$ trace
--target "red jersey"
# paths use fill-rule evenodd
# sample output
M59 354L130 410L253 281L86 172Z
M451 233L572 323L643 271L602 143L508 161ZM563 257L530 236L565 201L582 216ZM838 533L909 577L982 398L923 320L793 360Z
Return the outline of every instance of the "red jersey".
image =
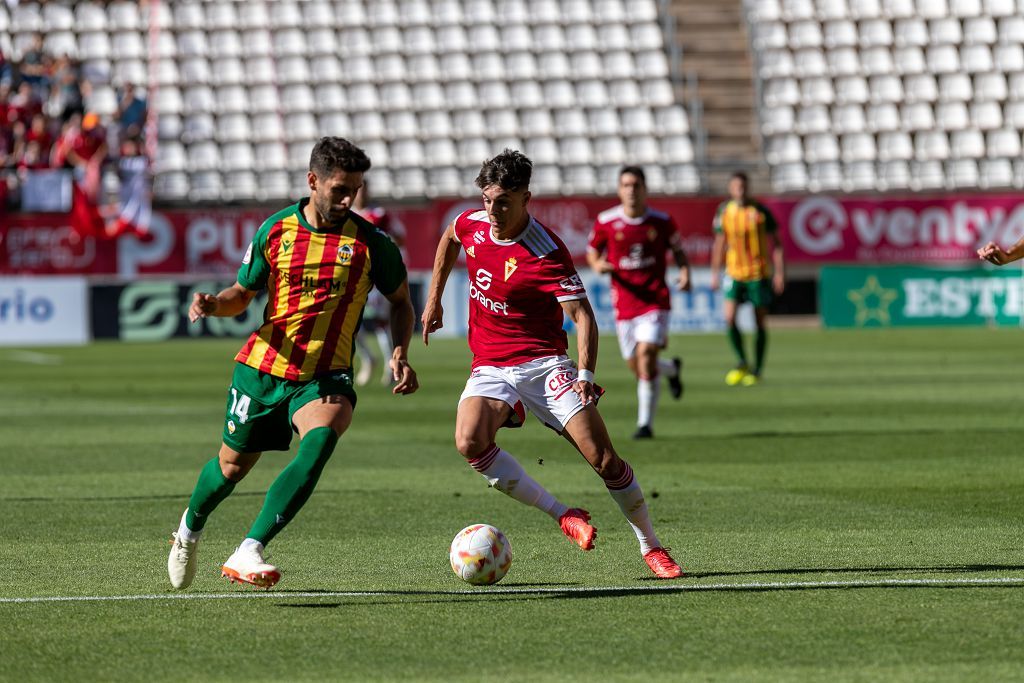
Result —
M512 366L547 356L566 354L568 342L563 325L563 313L560 302L585 299L586 292L569 252L558 236L531 217L527 228L514 240L506 242L495 239L485 210L463 212L455 221L455 236L466 251L470 301L468 342L473 355L473 365Z
M606 260L615 267L611 274L612 298L617 320L628 320L654 310L670 310L670 293L665 281L666 271L666 252L671 248L681 248L681 241L674 222L668 214L649 209L641 217L633 218L626 216L621 205L600 213L594 224L588 246L599 253L606 253Z

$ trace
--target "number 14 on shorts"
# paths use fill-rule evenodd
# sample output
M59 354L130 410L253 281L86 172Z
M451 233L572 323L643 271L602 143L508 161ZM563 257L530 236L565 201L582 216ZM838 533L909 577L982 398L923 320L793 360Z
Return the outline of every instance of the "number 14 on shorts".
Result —
M241 424L245 424L248 418L248 412L251 400L250 397L239 393L235 387L230 388L232 396L232 404L228 414L236 416Z

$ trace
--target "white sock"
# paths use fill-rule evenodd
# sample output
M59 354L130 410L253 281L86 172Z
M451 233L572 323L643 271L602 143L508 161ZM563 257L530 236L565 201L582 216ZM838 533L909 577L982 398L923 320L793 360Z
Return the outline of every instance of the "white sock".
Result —
M264 549L264 545L260 542L251 538L245 538L239 546L239 550L254 550L262 557Z
M605 481L610 495L618 505L632 528L640 544L641 553L645 554L653 548L662 546L653 529L646 503L641 489L633 474L631 467L626 462L624 472L620 478L614 481Z
M187 542L195 542L199 540L203 531L202 529L195 531L188 528L185 521L188 510L186 509L185 513L182 515L177 533L177 537L181 540Z
M547 513L557 521L568 509L551 494L525 472L519 462L507 452L494 445L476 457L469 460L469 465L482 474L495 489L522 503L535 507Z
M672 359L662 358L658 358L657 363L659 374L668 377L674 377L678 374L676 366Z
M653 416L657 406L660 389L660 384L657 377L653 379L638 379L637 388L638 405L637 426L650 426L653 420Z
M375 330L375 334L382 353L383 358L386 360L391 357L393 350L392 341L389 328L384 327L380 327Z

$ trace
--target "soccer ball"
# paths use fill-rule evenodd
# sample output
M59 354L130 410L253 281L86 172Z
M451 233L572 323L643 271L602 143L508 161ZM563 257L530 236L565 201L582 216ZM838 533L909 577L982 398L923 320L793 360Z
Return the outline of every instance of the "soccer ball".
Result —
M449 554L451 566L456 576L473 585L489 585L500 581L505 575L510 567L512 560L511 545L503 533L495 527L487 524L473 524L460 531L452 541Z

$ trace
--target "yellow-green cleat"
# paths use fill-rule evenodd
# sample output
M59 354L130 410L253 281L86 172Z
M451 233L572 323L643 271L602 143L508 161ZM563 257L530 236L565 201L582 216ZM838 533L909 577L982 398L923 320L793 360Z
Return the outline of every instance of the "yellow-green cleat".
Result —
M742 378L741 382L743 386L748 387L757 385L760 381L758 374L748 373Z
M744 379L744 378L749 376L749 370L744 366L739 366L729 371L725 377L725 383L730 386L735 386L741 383Z

